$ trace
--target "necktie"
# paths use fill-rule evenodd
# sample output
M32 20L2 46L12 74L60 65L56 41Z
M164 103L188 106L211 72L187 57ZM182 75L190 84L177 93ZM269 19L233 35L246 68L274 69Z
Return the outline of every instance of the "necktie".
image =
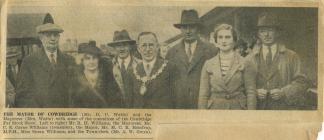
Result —
M189 63L191 61L192 55L191 47L192 47L190 43L187 48L187 52Z
M121 68L121 72L123 80L125 80L127 71L126 70L125 65L125 61L126 60L122 59Z
M266 56L266 62L267 66L270 66L272 62L272 55L271 48L272 47L268 46L268 52Z
M150 76L151 72L151 69L149 64L147 64L146 67L146 72L147 76Z
M54 58L54 54L52 52L50 55L50 60L52 64L56 64L56 62Z

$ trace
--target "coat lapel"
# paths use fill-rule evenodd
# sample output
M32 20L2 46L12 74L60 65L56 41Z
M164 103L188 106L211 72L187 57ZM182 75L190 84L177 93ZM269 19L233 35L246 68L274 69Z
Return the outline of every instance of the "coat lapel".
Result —
M54 69L51 64L46 54L44 49L41 49L43 50L39 52L39 60L41 67L42 71L44 71L48 77L48 79L46 81L50 82L49 83L50 86L54 81Z
M222 77L221 72L220 63L219 54L217 54L214 65L213 68L214 66L213 70L214 68L215 73L212 74L217 77L214 78L218 80L217 84L218 82L222 88L226 90L227 88L224 81L224 77Z
M238 69L241 65L240 63L239 56L236 54L235 53L234 60L235 61L233 61L229 70L225 76L224 78L225 82L225 84L228 84L231 79L235 73L236 73Z
M177 48L176 53L177 51L177 56L178 56L180 61L182 61L182 65L183 63L186 68L187 69L189 64L188 59L188 57L185 51L185 46L183 40L181 43L181 47Z
M66 70L68 66L66 64L64 61L65 60L64 56L65 57L58 49L57 51L57 61L55 65L54 63L54 65L50 63L49 58L48 60L49 64L52 68L52 74L53 78L52 76L51 81L52 81L51 84L55 83L54 81L59 77L62 75L58 75L56 74L61 74L67 72L64 70Z
M114 78L118 85L120 89L122 94L124 95L125 93L125 91L122 77L119 65L117 61L117 58L115 58L112 60L113 66L113 72Z
M271 79L274 74L278 72L278 68L280 53L283 53L285 50L285 46L281 44L278 44L278 46L277 51L270 67L270 71L267 71L267 67L265 67L266 65L264 60L263 55L261 51L262 50L260 45L254 47L253 52L255 56L255 58L259 64L260 68L259 66L258 70L259 68L258 72L262 77L268 80Z
M136 68L137 72L137 74L141 77L142 77L146 76L146 72L145 72L143 63L139 63Z
M254 47L252 53L253 53L255 58L254 58L258 64L258 69L257 73L262 77L265 79L267 79L267 72L266 72L267 70L263 56L263 53L261 52L262 50L260 45L258 45Z
M267 77L268 80L272 78L273 75L277 72L278 72L279 57L279 50L280 52L279 47L278 45L277 51L270 67L270 69L269 73Z
M39 61L41 65L44 70L48 70L51 69L51 65L49 60L45 52L45 50L44 50L39 53L40 58L39 56Z
M199 42L197 42L197 46L195 51L193 55L193 57L189 65L188 72L190 72L193 68L200 60L204 55L205 48L202 44L200 40L196 40Z

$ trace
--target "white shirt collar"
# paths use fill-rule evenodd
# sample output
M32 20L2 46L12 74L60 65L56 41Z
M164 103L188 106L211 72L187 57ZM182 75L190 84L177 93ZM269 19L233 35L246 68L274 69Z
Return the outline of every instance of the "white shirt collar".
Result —
M124 59L124 63L125 69L127 69L131 60L131 56L129 55L128 57ZM118 57L118 58L117 60L120 67L122 64L122 59Z
M144 69L147 75L149 75L152 71L153 68L156 61L156 59L155 57L152 61L148 62L143 60L143 63ZM150 70L147 69L147 65L149 65L150 69Z
M195 40L194 42L190 43L191 45L191 51L193 55L195 51L195 50L197 47L197 42L199 41ZM184 41L185 47L187 51L188 46L189 48L189 43Z
M272 55L272 60L273 60L275 55L277 51L277 43L275 43L270 46ZM266 59L266 57L269 51L268 48L269 47L262 44L262 50L264 59Z
M50 62L51 62L51 54L55 55L54 56L54 59L56 63L57 61L57 50L54 52L53 53L48 51L45 49L45 52Z

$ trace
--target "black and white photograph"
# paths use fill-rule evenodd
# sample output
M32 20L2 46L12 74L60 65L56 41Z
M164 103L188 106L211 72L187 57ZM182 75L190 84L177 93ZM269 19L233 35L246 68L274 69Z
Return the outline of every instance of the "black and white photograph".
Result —
M7 13L6 54L6 93L5 108L74 108L137 109L222 110L317 110L318 98L318 8L306 7L260 7L218 6L214 5L194 6L135 6L87 7L43 6L9 7Z

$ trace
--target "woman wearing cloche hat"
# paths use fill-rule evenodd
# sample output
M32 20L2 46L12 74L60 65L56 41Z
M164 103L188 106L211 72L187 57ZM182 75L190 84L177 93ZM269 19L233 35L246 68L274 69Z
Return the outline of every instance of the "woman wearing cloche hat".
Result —
M79 49L79 53L82 53L81 66L77 70L77 75L74 81L73 91L71 97L71 107L84 108L113 108L120 107L121 100L119 96L119 89L117 84L113 77L112 72L110 72L108 67L111 66L106 60L101 57L102 52L96 45L96 41L91 41L88 43L83 43L81 49Z

